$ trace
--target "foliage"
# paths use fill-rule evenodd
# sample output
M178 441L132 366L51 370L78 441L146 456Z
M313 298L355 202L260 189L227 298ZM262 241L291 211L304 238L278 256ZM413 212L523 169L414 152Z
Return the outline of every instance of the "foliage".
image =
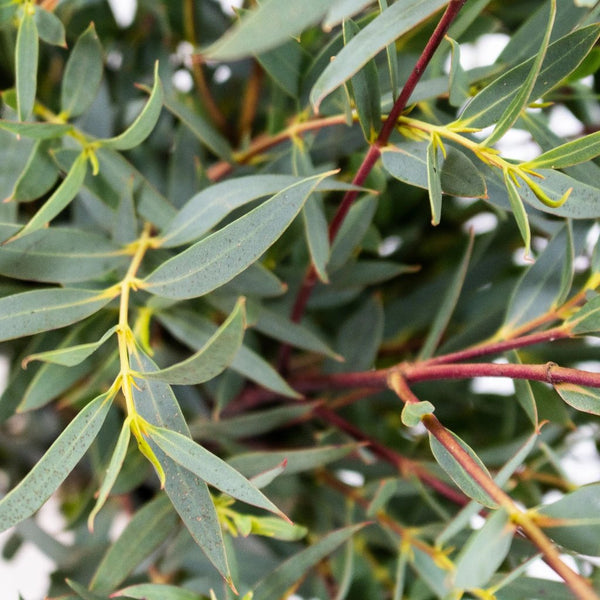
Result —
M582 369L581 361L596 360L600 322L599 165L598 117L600 5L576 0L395 0L263 0L228 16L213 0L140 1L134 23L119 28L107 3L96 0L0 1L2 104L0 160L0 341L11 366L8 384L0 399L2 483L0 530L12 530L7 557L25 540L38 545L56 564L48 597L68 599L138 598L168 600L247 598L446 599L599 598L600 519L597 482L582 487L564 465L575 436L597 442L600 374ZM505 32L511 41L492 65L466 69L459 58L465 45L490 32ZM35 513L52 496L58 498L73 544L52 540L35 522ZM524 129L541 148L539 156L522 162L503 154L505 135ZM563 140L550 128L550 115L561 107L584 125L581 136ZM471 380L478 377L509 377L515 394L478 393ZM562 582L538 579L529 568L540 555ZM490 231L469 229L484 216L494 221ZM130 518L120 536L110 534L123 513Z

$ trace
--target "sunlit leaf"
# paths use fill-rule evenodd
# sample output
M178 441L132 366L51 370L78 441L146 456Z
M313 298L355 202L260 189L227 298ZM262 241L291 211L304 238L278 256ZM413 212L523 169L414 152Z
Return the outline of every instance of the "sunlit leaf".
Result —
M93 400L76 416L19 484L8 492L0 501L0 531L4 531L32 515L39 509L66 478L80 460L96 437L104 421L110 407L112 397L110 393L106 393Z

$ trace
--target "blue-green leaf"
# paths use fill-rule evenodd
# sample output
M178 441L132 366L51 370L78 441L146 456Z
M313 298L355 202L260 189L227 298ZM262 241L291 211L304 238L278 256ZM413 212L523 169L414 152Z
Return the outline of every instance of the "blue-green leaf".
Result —
M49 44L59 46L66 47L65 30L63 23L54 13L38 5L35 12L35 18L40 39Z
M25 121L30 117L34 107L37 84L37 75L39 48L38 34L35 16L35 6L26 3L23 17L20 22L18 29L15 50L15 69L17 100L17 113L20 121Z
M110 407L112 397L110 393L105 393L91 401L71 422L21 482L0 500L0 531L4 531L34 514L61 484L75 467L96 437L104 421Z
M301 209L303 204L319 182L331 173L325 173L304 180L283 190L255 209L176 256L167 261L150 274L141 284L144 289L156 295L172 298L183 299L201 296L219 287L241 272L260 257L281 235Z

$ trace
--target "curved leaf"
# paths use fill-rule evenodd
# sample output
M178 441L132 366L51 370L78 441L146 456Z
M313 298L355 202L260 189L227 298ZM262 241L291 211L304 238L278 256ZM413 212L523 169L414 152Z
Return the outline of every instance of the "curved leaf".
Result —
M60 485L75 467L96 437L110 408L112 396L109 392L94 399L76 416L22 481L0 500L0 531L4 531L34 514Z
M161 296L178 299L191 298L201 296L219 287L241 272L260 257L280 236L298 213L304 203L319 181L332 173L325 173L304 180L283 190L255 209L161 265L142 282L142 287L152 293Z

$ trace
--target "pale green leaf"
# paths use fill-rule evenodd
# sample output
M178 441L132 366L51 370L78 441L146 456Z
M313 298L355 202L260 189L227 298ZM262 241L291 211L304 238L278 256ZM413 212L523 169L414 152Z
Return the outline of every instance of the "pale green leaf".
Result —
M102 291L64 288L47 289L28 291L0 298L0 341L21 337L66 326L79 321L98 311L108 303L114 296Z
M435 226L439 224L441 218L442 202L442 194L441 171L438 155L442 153L433 139L427 146L427 185L431 214L431 223Z
M153 427L149 433L150 438L172 459L187 470L191 472L211 486L236 499L284 517L283 513L247 479L224 461L201 446L185 435L163 428Z
M341 24L343 20L353 16L372 3L372 0L335 0L329 9L323 21L322 27L327 31L329 31L337 25Z
M534 427L538 428L538 415L537 406L531 384L527 379L514 379L513 384L515 388L515 393L517 400ZM512 362L519 364L521 363L520 358L517 352L514 351L510 353L510 358Z
M313 194L306 202L302 211L304 230L311 258L312 263L320 280L325 283L328 283L328 276L326 271L326 267L329 257L330 247L327 222L322 202L318 196Z
M25 368L31 361L38 361L71 367L81 363L92 354L112 336L117 330L117 326L113 326L96 342L86 343L68 347L31 354L24 359L22 363Z
M398 53L394 42L386 47L387 62L389 79L392 97L395 103L400 92L399 67ZM378 0L379 6L381 12L389 8L388 0Z
M542 97L577 67L593 46L600 34L600 25L595 24L578 29L561 38L549 46L530 97L535 98ZM500 76L493 82L484 88L467 106L461 116L461 122L471 127L482 128L497 122L518 93L536 58L535 56Z
M334 0L304 0L301 4L291 3L287 0L266 0L255 9L245 13L240 22L235 25L222 37L201 53L208 58L220 61L230 61L262 53L280 45L291 37L295 37L308 27L319 22Z
M273 571L260 580L253 589L255 598L262 600L280 600L295 583L303 578L308 570L316 565L365 526L361 523L333 531L319 540L313 543L307 548L297 553L281 564Z
M133 598L139 600L200 600L197 593L176 585L172 585L156 583L142 583L129 586L120 590L120 594L128 598Z
M110 407L112 397L107 393L99 396L82 409L19 484L5 495L0 501L0 531L4 531L34 514L61 484L75 467L96 437L104 421Z
M35 14L35 18L40 39L49 44L59 46L66 47L65 30L63 23L54 13L40 6L36 8Z
M165 490L192 537L227 582L231 584L231 576L222 533L214 505L206 484L196 476L179 465L165 454L157 447L152 447L166 475ZM173 392L169 385L155 380L138 380L137 385L133 387L133 395L136 409L142 417L152 425L166 428L189 437L189 430ZM131 367L138 371L147 371L158 370L154 362L139 350L131 358Z
M130 422L127 418L123 424L122 428L114 448L113 453L104 474L101 485L96 497L96 502L88 517L88 529L92 532L94 528L94 521L96 516L104 505L123 465L129 444L131 432L130 426Z
M407 427L415 427L421 422L423 415L434 413L435 407L428 401L423 401L416 403L406 403L402 409L401 416L402 423Z
M90 280L100 277L115 268L125 266L128 258L118 246L103 236L91 232L72 228L52 227L35 231L27 236L20 237L9 243L0 246L0 274L17 279L32 281L66 283ZM17 225L0 223L0 236L17 234L21 228Z
M431 434L429 434L430 445L434 458L442 468L450 477L459 488L469 497L483 505L492 508L496 508L496 503L478 484L451 453ZM486 467L472 449L461 439L453 433L449 432L456 442L470 457L480 468L484 474L491 479Z
M154 72L154 84L147 102L143 109L130 126L122 133L116 137L97 141L104 146L116 150L128 150L140 145L150 134L156 125L162 109L163 97L163 91L161 82L158 73L158 62L156 62Z
M103 51L93 23L91 23L78 39L69 56L66 65L61 87L61 108L67 117L76 117L81 115L90 107L98 92L103 72Z
M449 77L449 102L452 106L461 107L469 95L469 84L468 77L461 64L460 60L461 56L459 44L453 38L445 37L451 46L451 63Z
M243 345L231 364L231 369L264 387L284 396L295 398L300 397L285 381L274 368L256 353ZM159 319L173 335L191 348L197 350L203 347L215 330L215 326L199 319L196 313L180 312L175 313L162 312L157 315Z
M530 96L535 85L541 69L543 61L545 57L556 15L556 0L551 0L548 4L548 13L544 23L545 30L540 47L536 53L526 77L497 122L493 132L483 143L486 145L491 146L503 137L506 132L512 127L528 104L530 99Z
M49 153L54 145L54 141L41 140L36 142L28 159L23 170L16 181L10 195L5 201L24 202L38 199L51 190L55 184L59 174L59 170ZM1 239L7 239L3 234ZM9 234L13 236L16 231Z
M600 392L598 389L586 387L570 383L557 383L554 387L564 401L569 405L579 411L600 416Z
M569 550L587 555L597 556L600 552L600 497L598 484L592 484L581 488L566 495L556 502L537 509L537 513L554 521L541 524L544 532L554 540Z
M4 120L0 120L0 128L13 133L17 135L39 140L61 137L73 130L73 126L68 123L29 122L19 122Z
M554 169L562 169L574 165L589 161L600 155L600 132L596 132L572 141L565 143L542 154L526 164L533 169L543 168Z
M334 90L349 79L382 50L401 36L416 27L438 10L447 4L447 0L406 0L401 3L397 2L384 11L351 40L325 69L313 87L310 94L310 100L316 111L323 99Z
M441 174L441 184L442 192L450 195L470 197L486 197L486 186L483 176L468 157L457 149L446 145L447 156L442 160L438 157ZM388 147L382 153L382 163L386 170L394 177L409 184L428 190L428 145L420 142L408 142Z
M45 202L44 204L18 233L13 237L13 240L34 232L46 226L46 224L59 214L73 199L77 194L82 186L87 172L87 164L88 160L84 153L81 153L74 162L66 176L59 186Z
M90 585L90 590L105 594L111 592L126 579L129 574L161 544L171 535L177 523L177 516L165 494L160 494L138 510L117 539L109 548L104 555L93 576Z
M304 203L319 181L332 173L325 173L304 180L283 190L250 212L164 263L143 280L142 287L153 294L170 298L183 299L201 296L219 287L241 272L260 257L280 236L298 213Z
M143 378L158 379L171 384L190 385L203 383L217 376L231 364L242 343L245 326L245 303L242 298L229 316L200 350L186 360L161 370L141 373Z
M584 304L584 306L567 319L566 324L568 324L572 333L577 335L588 334L596 334L600 332L600 296L595 296Z
M36 95L39 48L38 34L35 16L35 9L32 5L27 4L18 28L15 50L15 70L17 101L17 113L20 121L25 121L30 117L33 110Z
M506 557L509 551L516 528L505 510L499 509L488 518L482 528L473 533L454 561L456 566L454 577L454 585L461 589L467 589L484 588Z
M512 211L520 233L525 246L524 255L529 260L531 252L531 232L529 224L529 219L522 200L521 199L515 183L508 172L504 171L503 177Z

